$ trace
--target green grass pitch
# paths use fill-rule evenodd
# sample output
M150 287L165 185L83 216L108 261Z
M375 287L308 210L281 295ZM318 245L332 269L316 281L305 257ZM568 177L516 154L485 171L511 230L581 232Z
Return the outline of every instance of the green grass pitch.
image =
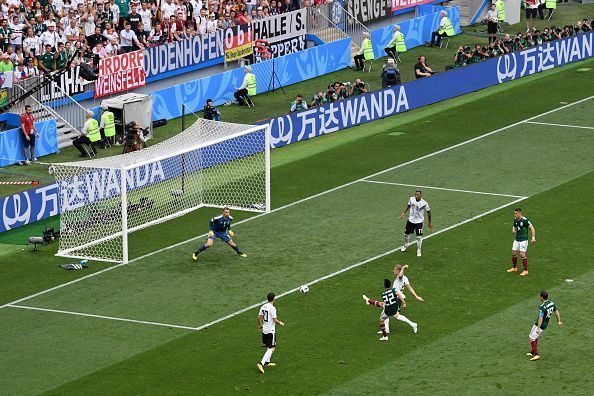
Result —
M120 266L93 262L88 270L67 272L56 266L70 260L54 257L56 245L45 246L35 255L18 243L40 226L29 226L2 236L0 255L0 394L306 394L491 394L541 394L551 390L562 394L591 395L594 391L591 369L594 340L591 332L593 276L591 232L594 221L594 106L592 72L577 71L594 65L589 61L507 84L433 106L272 151L273 213L263 215L235 212L237 242L249 256L244 259L219 242L195 263L189 258L206 230L207 218L218 211L208 209L131 234L131 264ZM416 335L402 322L391 321L390 341L378 342L378 309L364 305L361 294L377 298L395 263L408 263L407 277L426 302L410 301L403 314L420 324ZM403 222L395 219L417 186L422 186L434 216L434 230L427 230L421 259L415 256L414 247L401 254ZM263 354L256 322L257 308L270 290L282 295L275 304L286 328L277 328L278 347L272 358L278 365L261 374L254 367ZM537 229L537 243L528 249L530 276L505 273L510 264L512 209L520 205ZM538 344L544 360L531 363L524 354L529 350L528 333L536 317L540 289L547 289L559 308L565 327L559 328L552 322ZM295 291L301 284L311 284L308 295Z

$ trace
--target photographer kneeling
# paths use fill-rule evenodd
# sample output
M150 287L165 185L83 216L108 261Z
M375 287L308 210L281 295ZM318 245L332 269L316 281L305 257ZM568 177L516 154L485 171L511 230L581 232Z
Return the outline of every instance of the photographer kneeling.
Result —
M366 88L366 84L360 79L356 79L354 84L351 87L349 92L349 96L355 96L363 94L368 92Z
M296 95L296 100L292 103L290 108L290 112L296 112L308 109L308 107L307 103L303 101L302 95Z
M220 111L213 105L213 101L211 99L207 99L206 104L203 109L204 115L204 119L212 120L216 121L220 121L222 119L220 118L221 114Z
M146 142L145 138L149 133L148 128L142 129L134 120L125 125L125 130L124 143L123 154L124 154L136 151L146 147Z

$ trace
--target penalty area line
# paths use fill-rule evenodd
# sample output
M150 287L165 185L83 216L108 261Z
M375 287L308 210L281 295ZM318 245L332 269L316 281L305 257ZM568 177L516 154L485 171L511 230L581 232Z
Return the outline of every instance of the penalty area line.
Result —
M531 124L541 125L548 126L554 126L559 127L572 128L585 129L594 130L594 127L584 126L573 125L563 124L551 123L541 122L531 121L527 121L524 123Z
M409 184L390 182L371 180L362 180L362 182L379 184L388 185L400 186L420 188L427 189L439 190L453 192L457 192L475 194L482 195L497 196L513 198L520 198L525 199L528 197L522 196L514 195L498 193L486 192L475 191L471 190L455 189L438 187L428 186Z
M195 327L189 326L168 324L157 322L138 320L108 316L84 313L69 311L11 304L6 304L6 307L41 311L81 316L142 324L177 328L195 331L199 331L210 327L263 305L267 301L261 301L212 321ZM399 251L403 245L358 262L338 270L304 284L311 286L356 268L392 254ZM462 221L430 234L423 238L426 240L471 222L495 212L499 210L515 204L528 198L529 197L521 197L517 199ZM300 287L296 287L276 295L276 299L284 297L299 291ZM417 244L414 240L410 245Z

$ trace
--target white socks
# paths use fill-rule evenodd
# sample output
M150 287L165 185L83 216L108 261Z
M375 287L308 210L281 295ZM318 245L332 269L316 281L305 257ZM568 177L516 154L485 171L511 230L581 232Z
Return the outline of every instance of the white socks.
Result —
M384 322L385 329L386 333L389 333L390 332L389 327L389 318L387 318Z
M409 320L408 318L403 315L399 314L397 318L397 320L402 321L406 323L412 327L413 327L414 323Z
M423 237L419 236L417 238L417 250L419 250L419 252L422 248L422 238Z
M406 235L405 233L405 246L408 246L410 242L410 235Z
M267 349L261 361L261 364L264 365L269 362L273 352L275 351L271 348L270 348L268 349Z

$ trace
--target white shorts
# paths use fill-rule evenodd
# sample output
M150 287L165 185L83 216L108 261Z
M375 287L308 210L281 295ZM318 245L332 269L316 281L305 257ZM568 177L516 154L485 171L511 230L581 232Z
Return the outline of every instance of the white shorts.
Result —
M513 251L517 251L526 252L527 250L528 244L528 240L519 242L514 240L512 249Z
M536 340L538 338L542 331L543 330L535 325L533 325L529 335L529 339L532 341Z

